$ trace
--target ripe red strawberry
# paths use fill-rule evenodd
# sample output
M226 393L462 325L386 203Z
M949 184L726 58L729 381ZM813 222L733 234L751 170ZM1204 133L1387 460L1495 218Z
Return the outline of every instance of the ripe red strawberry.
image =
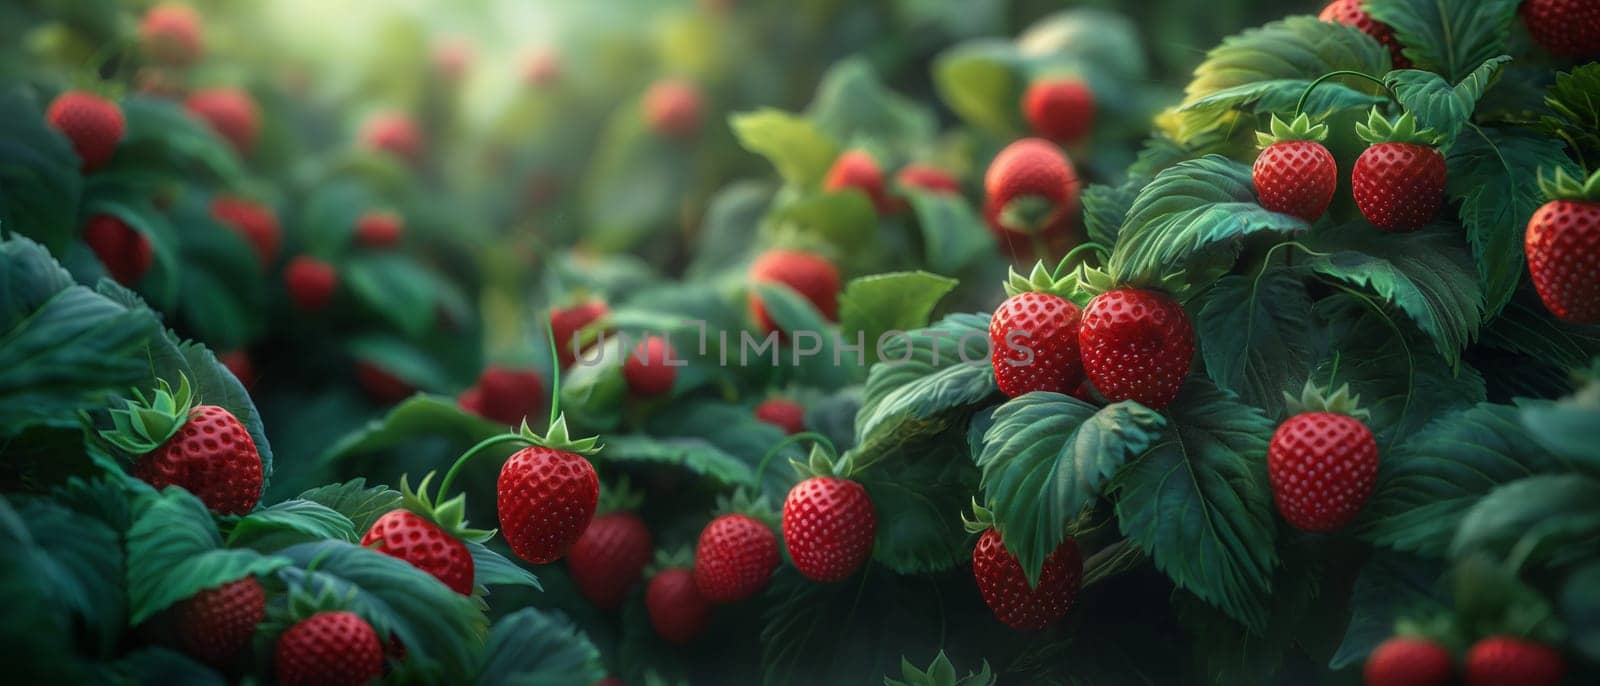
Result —
M1271 122L1271 133L1257 133L1258 140L1263 147L1254 164L1252 178L1261 206L1272 211L1293 215L1313 223L1324 214L1333 197L1338 181L1337 164L1333 156L1320 142L1327 132L1326 125L1312 126L1307 115L1300 115L1291 123L1286 123L1274 115Z
M999 389L1009 397L1016 397L1032 391L1046 391L1065 394L1073 392L1084 380L1083 360L1080 354L1079 331L1083 315L1076 304L1050 292L1049 279L1041 265L1034 272L1037 283L1025 279L1014 273L1005 288L1012 295L998 307L991 318L989 330L991 362Z
M175 631L185 652L207 664L220 667L227 664L248 645L257 627L265 618L265 591L254 577L248 576L241 579L203 590L180 603L176 608Z
M367 395L380 404L391 405L406 399L418 390L408 382L375 363L365 360L356 360L355 371L358 384Z
M1571 179L1563 172L1558 172L1553 183L1544 184L1546 192L1553 199L1536 211L1530 219L1525 236L1525 250L1530 274L1537 292L1548 310L1560 319L1582 323L1600 323L1600 173L1591 176L1586 183Z
M651 336L640 342L633 352L626 357L623 367L623 375L631 393L640 396L656 396L670 392L676 380L678 365L669 364L675 362L673 349L665 339L657 336Z
M1470 648L1465 659L1465 682L1467 686L1557 686L1562 683L1567 670L1564 658L1558 650L1534 641L1508 636L1492 636L1480 640Z
M758 420L777 426L782 429L788 434L792 435L805 430L805 408L798 403L791 400L779 398L771 398L762 402L755 410L755 415Z
M250 244L255 248L263 265L269 265L277 253L282 236L277 217L270 208L250 200L236 196L218 195L213 198L210 207L210 214L216 221L235 230Z
M406 114L396 111L386 111L374 114L363 123L360 133L362 144L368 149L393 155L407 162L415 164L421 161L424 153L424 143L422 134L415 121Z
M109 161L126 132L126 121L120 108L115 102L84 91L68 91L58 96L48 107L46 113L47 122L66 137L81 160L81 171L88 173L98 170Z
M339 611L317 613L291 626L278 637L274 653L275 682L283 686L361 686L377 680L383 673L384 648L372 626L353 612Z
M497 506L503 536L516 555L534 564L545 564L561 558L579 538L590 523L598 504L599 486L595 470L585 457L575 452L534 445L514 453L503 465L497 484Z
M462 541L421 515L406 509L397 509L384 514L376 520L362 538L361 545L404 561L438 579L452 590L462 595L471 595L473 590L474 564L470 551Z
M913 188L936 193L959 194L962 190L959 180L944 170L929 164L919 163L910 163L901 168L896 177L898 184L904 188Z
M194 494L212 511L227 515L242 515L251 511L259 500L263 485L263 464L252 437L241 422L226 409L212 405L193 406L193 396L187 378L182 378L175 392L163 380L150 400L140 392L122 408L112 410L114 428L101 432L106 439L136 457L132 474L159 490L169 486L179 486Z
M354 232L357 244L369 248L385 248L397 245L400 241L403 234L403 218L394 212L384 211L367 211L357 219Z
M302 255L291 258L285 266L284 275L285 282L290 298L297 308L303 312L316 312L325 308L332 298L338 287L338 274L331 265L311 257Z
M557 346L557 355L562 367L570 366L575 360L578 352L574 336L588 325L604 317L608 312L607 306L603 301L592 299L567 308L552 308L550 320L551 331Z
M725 514L714 519L702 530L695 553L694 580L701 594L712 603L723 604L742 600L761 592L769 584L771 575L781 560L775 535L766 525L749 516L741 514Z
M655 82L643 95L642 106L644 118L650 129L660 136L673 139L686 139L695 135L700 128L703 115L703 97L697 86L687 81L671 79Z
M1519 13L1536 43L1551 53L1567 57L1580 58L1600 55L1600 5L1590 0L1524 0L1519 9Z
M569 570L580 591L598 608L613 612L620 606L653 557L654 545L650 531L642 519L631 512L614 512L596 516L568 552L566 557Z
M193 8L183 5L163 3L148 10L142 19L139 28L140 43L144 52L152 59L163 64L180 67L190 65L197 61L204 49L201 18Z
M1085 309L1079 332L1080 351L1085 372L1089 380L1105 399L1111 402L1134 400L1154 409L1164 408L1175 398L1190 369L1194 348L1192 327L1188 316L1178 302L1164 293L1132 288L1107 291L1095 297Z
M185 106L189 112L207 124L215 133L228 142L241 155L248 154L253 148L260 130L260 115L254 99L245 91L235 88L215 88L196 92L186 99Z
M1269 480L1279 511L1290 524L1304 531L1323 533L1337 530L1355 518L1373 490L1378 466L1378 449L1372 431L1354 415L1355 400L1344 387L1327 399L1309 383L1302 397L1291 404L1291 411L1297 412L1280 425L1271 439L1268 456Z
M1001 622L1018 631L1034 631L1043 629L1064 617L1070 609L1078 591L1082 574L1082 561L1074 539L1068 536L1045 560L1036 587L1030 587L1020 562L1004 546L999 532L992 527L983 533L973 551L973 573L981 594L987 604Z
M872 552L877 522L872 503L865 488L859 483L848 479L829 476L817 476L801 481L789 491L783 507L782 528L784 543L798 571L809 579L822 582L837 582L848 578L866 562Z
M1342 24L1353 27L1372 37L1390 52L1392 69L1410 69L1412 64L1402 53L1404 46L1397 40L1391 27L1374 19L1363 7L1362 0L1335 0L1324 7L1319 16L1320 21Z
M1001 151L990 164L985 176L985 214L992 232L1002 239L1033 235L1045 237L1066 231L1078 207L1081 184L1072 163L1054 144L1039 138L1026 138L1014 142Z
M1364 674L1366 686L1447 686L1453 681L1454 673L1453 659L1446 650L1433 642L1419 638L1393 637L1380 644L1369 656L1365 665Z
M526 84L540 88L550 87L560 80L562 71L560 54L551 49L546 48L536 52L527 58L523 68L523 79Z
M692 573L687 569L679 567L664 570L650 579L646 591L646 605L651 623L657 634L670 643L681 645L688 644L703 632L709 620L712 605L698 590Z
M126 286L134 285L148 270L153 263L153 249L147 238L114 215L96 214L89 218L84 228L83 238L115 281Z
M1036 81L1028 87L1022 102L1023 113L1034 134L1064 144L1077 142L1085 137L1092 129L1096 112L1095 97L1085 83L1075 78Z
M217 355L218 360L237 378L247 391L253 390L257 378L252 359L246 349L234 349Z
M880 214L890 213L895 208L885 188L883 172L875 159L865 151L857 150L850 150L838 155L823 180L823 189L832 192L838 192L853 188L866 195Z
M520 370L490 365L483 370L475 386L462 393L458 401L463 408L500 423L517 426L528 417L536 415L545 395L542 378L534 370Z
M831 262L815 254L796 250L775 249L763 253L752 265L749 271L749 278L752 283L776 283L785 285L802 295L829 321L837 317L837 298L840 287L840 277L838 271ZM771 332L780 329L768 313L756 289L752 288L749 295L749 306L753 317L764 331Z
M1352 193L1359 209L1367 220L1384 231L1399 232L1416 230L1431 221L1443 204L1447 172L1446 160L1436 147L1440 139L1433 130L1417 130L1415 119L1407 113L1392 125L1374 108L1368 123L1356 125L1358 135L1372 144L1357 160L1352 171Z

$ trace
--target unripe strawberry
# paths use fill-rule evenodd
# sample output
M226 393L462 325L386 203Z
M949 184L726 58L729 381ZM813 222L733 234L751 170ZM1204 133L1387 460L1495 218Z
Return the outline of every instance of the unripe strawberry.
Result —
M1188 316L1179 303L1166 293L1125 287L1097 295L1085 308L1079 331L1080 352L1085 372L1090 382L1110 402L1134 400L1152 409L1163 409L1175 399L1190 369L1194 350L1193 329Z
M636 395L645 397L661 395L671 391L676 379L678 367L668 362L676 362L671 346L663 337L651 336L640 342L624 361L623 374L630 391Z
M1077 142L1087 136L1093 126L1096 110L1094 95L1083 81L1073 78L1036 81L1028 87L1023 99L1022 106L1024 115L1034 134L1064 144Z
M356 360L355 371L358 384L367 395L375 401L384 405L391 405L404 400L418 391L414 386L373 362L365 360Z
M752 265L749 271L751 284L776 283L788 286L809 301L825 319L834 320L837 316L837 298L840 287L840 275L831 262L815 254L794 250L775 249L763 253ZM752 288L749 295L749 304L753 318L768 332L780 330L776 323L770 316L756 289Z
M1600 173L1591 176L1586 183L1569 178L1564 171L1557 174L1553 183L1543 184L1546 194L1553 199L1535 212L1528 223L1524 244L1529 271L1534 285L1545 307L1558 318L1577 323L1600 323Z
M354 233L357 244L367 248L387 248L399 244L403 234L403 218L395 212L374 210L363 213L357 220Z
M391 154L411 164L418 164L423 156L425 147L422 133L414 120L404 113L396 111L383 111L370 116L363 124L359 136L363 146L370 150Z
M1549 52L1565 57L1580 58L1600 55L1600 4L1589 0L1525 0L1520 4L1519 13L1535 42Z
M1300 400L1291 399L1291 411L1296 413L1278 427L1270 441L1267 464L1270 483L1279 511L1291 525L1308 532L1325 533L1341 528L1357 516L1374 488L1378 466L1378 449L1372 431L1355 416L1355 401L1344 387L1328 398L1309 383Z
M296 308L303 312L318 312L326 307L337 290L339 281L337 273L331 265L311 257L302 255L291 258L285 266L284 274L285 284L290 298Z
M82 91L67 91L53 100L46 112L46 121L66 137L81 160L81 171L88 173L98 170L110 159L126 132L126 122L120 107L110 100Z
M593 466L581 455L575 452L536 445L518 451L503 464L497 484L497 508L504 538L516 555L533 564L547 564L563 557L589 525L598 504L599 482Z
M1018 631L1037 631L1050 626L1065 616L1074 602L1082 576L1082 562L1075 540L1069 536L1046 558L1036 586L1030 586L1018 559L1006 549L997 530L989 527L981 536L973 552L973 574L985 602L1001 622Z
M600 609L613 612L621 605L653 556L654 544L649 529L641 518L630 512L613 512L596 516L568 552L566 558L569 571L580 592Z
M241 579L202 590L176 606L175 630L179 641L186 653L207 664L219 667L226 665L248 645L257 628L265 618L265 591L254 577L248 576Z
M783 505L782 526L784 543L798 571L809 579L822 582L842 581L855 573L871 556L877 524L875 512L867 491L860 483L839 477L819 476L801 481L790 490Z
M783 429L786 433L791 435L799 433L805 430L805 408L795 401L779 398L771 398L762 402L755 410L755 416L759 420Z
M1408 69L1412 67L1411 61L1402 54L1404 47L1396 38L1392 27L1376 20L1363 8L1362 0L1335 0L1324 7L1319 16L1320 21L1342 24L1353 27L1372 37L1390 52L1392 69Z
M709 620L712 604L701 595L690 571L681 567L667 569L652 577L646 589L646 605L652 626L658 635L668 642L677 645L689 644L703 632Z
M263 205L241 197L219 194L213 198L210 207L210 214L216 221L236 231L255 249L263 265L270 265L278 250L282 234L276 215L271 209Z
M116 216L103 214L97 214L90 217L84 228L83 238L104 266L107 272L120 284L130 286L137 282L148 270L153 262L153 249L148 239Z
M1560 686L1567 672L1565 660L1558 650L1535 641L1507 636L1490 636L1479 641L1467 652L1464 669L1466 686Z
M1374 108L1367 124L1357 124L1357 134L1372 144L1357 160L1352 171L1352 194L1363 216L1376 227L1388 232L1403 232L1419 229L1433 219L1444 203L1447 167L1443 156L1436 147L1441 139L1437 133L1427 129L1417 130L1415 119L1408 113L1392 125Z
M1433 642L1419 638L1393 637L1379 645L1369 656L1364 668L1365 686L1449 686L1454 676L1453 661L1449 653Z
M749 516L741 514L726 514L715 519L702 530L695 553L694 580L701 594L712 603L723 604L740 601L763 591L769 585L771 575L781 561L776 537L766 525Z
M156 62L172 66L181 67L191 65L198 60L204 49L201 17L192 7L164 2L149 9L142 19L139 28L140 43L144 53Z
M360 686L378 679L383 673L384 648L372 626L355 613L341 611L317 613L293 625L278 637L274 651L275 682L283 686Z
M215 88L196 92L186 99L185 106L190 113L205 123L219 136L228 142L241 155L247 154L253 149L260 130L260 115L254 99L245 91L235 88Z
M864 193L880 214L886 214L894 209L891 199L886 190L882 171L876 160L867 152L860 150L848 150L837 157L824 178L823 187L825 191L838 192L853 189Z
M1289 124L1274 116L1271 122L1271 133L1257 133L1258 141L1263 147L1253 166L1252 179L1262 207L1272 211L1293 215L1313 223L1322 216L1331 202L1337 185L1337 164L1331 153L1319 141L1326 135L1327 127L1323 125L1312 126L1307 115L1301 115Z
M897 183L903 188L913 188L930 192L939 193L960 194L962 189L959 180L949 173L933 165L921 163L910 163L901 168L896 177Z
M663 137L675 139L686 139L695 135L700 128L703 116L703 95L696 85L687 81L672 79L657 81L644 94L642 104L644 119L652 131Z

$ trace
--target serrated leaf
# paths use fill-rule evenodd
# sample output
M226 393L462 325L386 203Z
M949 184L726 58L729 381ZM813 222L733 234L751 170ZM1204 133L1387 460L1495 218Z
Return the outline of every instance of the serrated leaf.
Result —
M467 540L466 544L472 556L474 565L474 584L480 586L519 585L544 590L535 574L485 544Z
M680 468L695 474L710 477L723 486L755 485L755 473L749 464L703 439L682 437L655 437L643 435L611 435L604 438L604 446L598 456L599 460L605 461L649 463Z
M1378 551L1363 566L1355 581L1348 603L1352 613L1342 641L1328 665L1330 669L1338 670L1363 661L1371 651L1394 634L1396 621L1405 618L1422 618L1446 610L1445 598L1438 585L1443 571L1437 562L1390 551Z
M1267 613L1265 604L1276 556L1273 546L1276 530L1265 471L1265 455L1274 424L1257 410L1239 402L1235 396L1199 379L1191 379L1168 411L1171 427L1152 447L1115 475L1111 486L1116 496L1116 510L1122 531L1154 559L1155 565L1177 583L1255 631L1263 630Z
M558 612L524 608L501 618L490 631L483 665L474 682L480 685L554 686L597 683L605 677L599 652L586 636L564 615Z
M1030 584L1035 584L1045 561L1067 535L1067 525L1098 497L1103 486L1128 458L1144 453L1161 435L1167 421L1162 415L1133 401L1118 402L1099 409L1069 396L1046 392L1032 392L1008 401L995 410L980 453L973 457L983 473L984 502L993 512L1006 549L1018 559Z
M1450 82L1459 82L1481 64L1505 52L1520 0L1369 0L1363 5L1372 18L1393 28L1397 41L1404 46L1403 54L1419 68L1440 73Z
M1450 556L1459 559L1475 552L1488 552L1500 559L1511 559L1520 565L1571 562L1594 554L1600 546L1594 535L1600 528L1600 481L1579 474L1542 474L1499 485L1476 502L1461 518L1450 545Z
M729 119L732 130L743 147L768 159L787 183L800 188L816 188L839 152L839 143L806 118L769 108L764 108L753 112L733 115Z
M956 280L921 271L879 274L857 278L849 282L839 297L840 333L848 343L858 338L875 353L876 343L887 331L906 331L925 327L936 304L958 284Z
M294 544L313 540L328 539L356 542L365 530L358 532L349 518L337 511L317 502L296 499L281 502L266 508L259 509L241 518L234 524L227 537L228 547L248 547L264 551L268 551Z
M1084 211L1085 228L1089 239L1109 247L1115 245L1127 215L1144 184L1144 180L1136 177L1130 179L1119 185L1092 184L1085 188L1081 195Z
M507 429L460 408L457 404L435 396L416 395L400 403L380 419L374 420L362 429L348 435L326 451L318 460L323 464L335 464L353 455L386 450L425 437L443 437L465 446L472 444L499 433L505 433Z
M264 575L287 565L289 560L275 556L265 556L249 549L223 549L223 541L209 513L199 499L182 489L171 487L159 494L146 494L136 503L134 520L127 534L127 578L129 623L138 624L164 609L203 590L254 575Z
M878 526L872 559L899 574L918 574L949 569L969 559L961 515L978 485L979 475L965 444L961 421L898 422L893 428L880 429L850 454L857 460L869 459L882 464L852 475L866 488L877 516Z
M144 646L122 656L109 667L127 683L152 685L157 684L184 684L188 686L223 686L230 683L223 674L185 654L159 646Z
M1600 90L1600 63L1589 62L1556 75L1554 85L1550 86L1545 96L1545 104L1554 114L1541 118L1541 128L1548 132L1572 139L1580 155L1586 159L1594 159L1593 155L1600 154L1600 101L1591 95Z
M366 486L365 478L357 478L347 482L322 486L305 491L298 496L299 500L318 503L343 515L351 522L353 531L366 532L378 517L401 506L403 498L399 492L384 485Z
M916 216L928 265L932 271L942 274L957 274L983 256L994 253L994 242L982 219L968 202L959 195L907 188L906 195Z
M1504 65L1512 60L1509 56L1501 55L1484 62L1453 87L1441 76L1433 72L1413 69L1394 70L1384 76L1384 81L1400 104L1417 119L1419 128L1431 128L1443 134L1445 143L1442 147L1448 149L1464 125L1469 123L1479 101Z
M1237 393L1248 403L1264 409L1269 416L1278 417L1284 413L1283 393L1294 391L1310 374L1312 363L1311 301L1297 271L1284 268L1266 268L1255 275L1229 275L1217 281L1207 293L1194 324L1208 376L1221 388Z
M926 419L947 411L975 404L997 393L988 348L988 316L956 313L929 327L909 332L906 337L891 337L881 349L883 361L870 368L865 388L863 404L857 415L857 437L866 438L879 427L896 418Z
M436 324L436 307L441 289L440 277L413 259L397 254L361 255L345 263L341 269L342 280L359 301L407 335L413 337L421 336Z
M18 567L31 567L34 575L29 581L33 588L7 587L13 598L25 593L39 596L65 614L75 615L95 641L96 651L113 650L125 621L125 593L121 584L107 582L122 577L124 560L118 533L99 521L47 499L20 501L14 510L0 497L0 526L9 529L0 534L0 539L7 542L6 555L15 559Z

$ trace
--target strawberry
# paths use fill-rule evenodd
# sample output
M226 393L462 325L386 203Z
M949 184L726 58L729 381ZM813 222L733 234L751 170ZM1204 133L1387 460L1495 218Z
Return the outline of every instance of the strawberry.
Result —
M1567 670L1564 658L1558 650L1534 641L1508 636L1491 636L1480 640L1470 648L1466 656L1464 669L1466 686L1557 686L1562 683Z
M522 72L524 84L540 88L548 88L560 80L562 72L561 55L554 50L546 48L538 51L529 56L524 63Z
M1549 52L1565 57L1580 58L1600 55L1600 5L1590 0L1524 0L1519 9L1519 13L1535 42Z
M180 377L180 384L175 393L165 381L161 381L151 400L136 390L135 399L126 401L126 407L112 410L114 428L101 432L109 442L135 456L132 475L158 489L177 485L194 494L212 511L226 515L243 515L254 509L263 491L263 464L252 437L240 420L224 408L212 405L196 406L187 377Z
M302 255L291 259L285 264L284 275L286 288L293 303L302 312L316 312L325 308L337 290L339 281L338 274L331 265L311 257Z
M278 637L274 651L275 682L283 686L357 686L370 683L383 675L384 648L372 626L352 611L318 612L291 626Z
M597 607L606 611L614 611L621 605L653 556L654 544L650 531L643 520L635 513L618 511L596 516L567 553L568 568L581 593Z
M46 110L46 122L66 137L81 161L81 170L86 174L101 168L109 161L126 132L126 121L120 108L115 102L84 91L68 91L55 98Z
M461 38L451 38L440 43L434 48L431 57L435 70L449 83L458 83L462 81L472 64L474 56L472 44Z
M824 178L823 189L830 192L840 192L851 189L859 191L866 195L880 214L886 214L894 209L893 203L885 188L883 173L876 160L867 152L860 150L850 150L838 155Z
M481 542L489 537L490 532L468 529L464 523L465 495L460 495L436 504L428 495L429 474L415 492L410 489L404 476L401 480L402 508L387 512L374 521L362 538L361 545L404 561L438 579L453 591L466 596L472 595L474 584L474 561L465 541Z
M1046 558L1036 585L1030 585L1017 558L1005 548L999 531L991 527L984 531L973 551L973 574L980 592L986 603L1001 622L1018 631L1034 631L1043 629L1064 617L1070 609L1078 591L1082 574L1082 562L1075 540L1069 536Z
M490 365L483 370L475 386L462 393L458 400L463 408L500 423L515 426L536 413L543 403L545 392L542 379L537 372L530 370L520 370Z
M661 395L670 392L676 380L679 365L672 364L674 352L668 341L660 336L649 336L639 343L633 352L624 360L623 375L632 394L645 397Z
M276 214L269 207L241 197L228 195L216 195L210 204L210 215L218 222L235 230L256 250L263 265L269 265L275 257L281 242L281 231Z
M1194 349L1193 332L1189 318L1179 303L1170 296L1160 292L1131 288L1123 288L1102 293L1094 298L1085 309L1079 331L1079 343L1083 366L1088 379L1104 398L1111 402L1134 400L1154 409L1164 408L1174 399L1190 369Z
M1559 169L1553 182L1542 184L1552 200L1537 210L1530 219L1525 236L1525 250L1530 274L1537 292L1548 310L1559 319L1582 323L1600 323L1600 171L1584 182L1572 179Z
M417 390L413 385L374 362L363 360L357 360L354 366L358 384L369 397L382 405L390 405L398 403L413 395Z
M959 180L949 173L933 165L921 163L911 163L902 167L896 176L897 183L903 188L913 188L934 193L960 194L962 189Z
M642 109L646 125L659 136L671 139L686 139L695 135L700 127L703 114L703 97L697 86L687 81L672 79L665 79L652 84L643 96Z
M782 510L782 528L784 543L798 571L809 579L822 582L842 581L856 572L871 555L877 523L872 503L865 488L859 482L833 476L816 476L797 483L788 493Z
M670 643L678 645L688 644L700 635L707 625L712 607L710 602L699 591L691 571L680 566L664 570L652 577L647 586L645 601L651 624L657 634Z
M764 590L781 559L775 535L767 526L751 516L740 514L725 514L712 520L701 532L695 553L694 580L701 594L712 603L723 604L746 599Z
M1374 108L1367 124L1357 124L1358 136L1372 144L1358 157L1352 172L1352 193L1359 209L1367 220L1386 232L1402 232L1416 230L1429 222L1443 205L1447 171L1445 159L1436 147L1442 138L1430 129L1417 129L1415 120L1408 112L1392 125Z
M207 664L220 667L226 665L248 645L258 626L265 618L265 592L255 577L247 576L241 579L203 590L183 601L176 608L175 631L185 652Z
M831 262L815 254L796 250L774 249L763 253L752 265L749 271L751 284L776 283L784 285L796 291L812 304L825 319L834 320L837 315L837 298L840 287L840 277L838 271ZM764 331L771 332L780 329L768 313L756 289L752 288L749 295L749 305L752 316Z
M393 247L399 243L403 234L403 218L394 212L384 211L368 211L357 218L354 235L357 244L369 248L382 248Z
M1322 533L1335 531L1354 519L1373 490L1378 468L1378 448L1372 432L1358 417L1366 413L1355 410L1356 399L1350 396L1346 386L1327 398L1309 382L1300 399L1290 398L1290 408L1295 414L1278 426L1270 442L1267 463L1270 483L1279 511L1290 524L1304 531Z
M779 398L771 398L762 402L755 410L755 416L759 420L783 429L786 433L791 435L799 433L805 430L805 408L798 403L791 400Z
M83 238L104 266L113 279L126 286L134 285L148 270L153 263L153 249L148 239L116 216L103 214L97 214L90 217L84 227Z
M566 367L572 364L581 350L578 346L576 335L589 325L607 315L608 311L607 305L602 300L592 299L566 308L552 308L550 316L551 333L557 346L557 355L561 366Z
M1079 333L1082 312L1076 304L1056 294L1057 284L1041 265L1036 266L1031 279L1025 279L1013 271L1005 287L1010 297L998 307L991 318L989 330L991 362L999 389L1009 397L1016 397L1032 391L1046 391L1065 394L1073 392L1084 381L1084 370L1079 348Z
M247 391L252 390L257 380L256 372L252 359L246 349L236 349L216 355L218 360L237 378Z
M1394 637L1383 642L1368 657L1364 669L1365 685L1370 686L1449 686L1455 673L1451 656L1445 649L1430 641L1418 638Z
M1338 181L1337 162L1321 141L1328 131L1325 125L1312 126L1308 117L1302 114L1287 124L1274 115L1271 121L1271 133L1258 133L1257 138L1263 149L1253 165L1252 178L1261 206L1269 210L1299 217L1313 223L1324 214L1332 200Z
M363 124L359 133L360 140L367 149L392 155L412 164L420 163L424 153L424 143L422 134L415 121L406 114L396 111L383 111L370 116Z
M199 15L193 8L183 5L163 3L148 10L141 20L139 34L142 49L151 59L167 65L180 67L192 64L198 60L204 48L201 19Z
M1034 134L1063 144L1074 143L1084 138L1092 129L1096 112L1095 97L1085 83L1075 78L1056 79L1036 81L1028 87L1022 102L1023 113Z
M985 175L985 215L992 233L1006 246L1018 238L1036 238L1047 244L1070 231L1078 207L1081 184L1072 163L1054 144L1039 138L1027 138L1011 143L994 158Z
M1392 27L1376 20L1364 9L1362 0L1335 0L1324 7L1319 16L1320 21L1351 26L1370 36L1387 49L1391 56L1392 69L1409 69L1413 64L1402 54L1404 47L1396 38Z
M515 554L534 564L545 564L562 558L590 524L598 504L599 484L595 469L584 456L595 451L596 440L592 438L575 441L569 439L564 418L558 418L545 438L533 437L536 444L515 452L503 465L497 481L497 505L503 536Z
M190 113L205 123L219 136L228 142L241 155L248 154L253 148L260 130L260 115L254 99L245 91L235 88L215 88L196 92L186 99L185 106Z

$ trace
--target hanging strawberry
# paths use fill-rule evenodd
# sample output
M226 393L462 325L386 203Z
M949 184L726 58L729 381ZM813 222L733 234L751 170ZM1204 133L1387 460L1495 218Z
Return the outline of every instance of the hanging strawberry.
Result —
M163 379L148 400L141 391L134 390L135 398L111 412L115 428L100 432L107 441L135 456L132 474L157 489L175 485L193 493L210 509L222 515L243 515L255 508L263 489L263 464L252 437L239 419L226 409L213 405L197 405L187 377L182 376L176 391Z
M1321 124L1312 125L1307 115L1301 114L1288 124L1276 116L1271 119L1270 133L1258 132L1257 139L1263 149L1254 162L1252 176L1260 204L1266 209L1299 217L1313 223L1322 216L1330 204L1337 186L1337 164L1333 156L1321 142L1327 134L1327 127Z
M465 542L485 542L494 532L467 528L465 520L465 493L437 503L428 496L428 485L434 474L430 473L422 480L416 492L410 489L405 476L401 478L402 507L384 514L374 521L361 540L361 545L402 560L433 576L460 595L472 595L474 582L474 560ZM441 489L438 496L443 497L445 492Z
M1368 413L1357 408L1357 398L1350 395L1346 386L1329 395L1308 382L1300 398L1287 395L1292 416L1279 425L1270 442L1267 463L1271 488L1280 513L1293 527L1310 532L1331 532L1343 527L1357 516L1374 488L1378 466L1378 449L1372 431L1361 421Z
M1550 201L1537 210L1530 219L1525 236L1525 250L1530 274L1535 287L1546 308L1559 319L1582 323L1600 323L1600 171L1583 183L1559 169L1551 182L1540 183Z
M1446 161L1438 148L1443 137L1431 129L1419 129L1416 119L1407 112L1392 123L1374 108L1367 123L1355 126L1358 136L1372 145L1357 158L1352 173L1352 194L1363 216L1374 225L1387 232L1404 232L1418 230L1431 221L1443 205L1447 173Z

